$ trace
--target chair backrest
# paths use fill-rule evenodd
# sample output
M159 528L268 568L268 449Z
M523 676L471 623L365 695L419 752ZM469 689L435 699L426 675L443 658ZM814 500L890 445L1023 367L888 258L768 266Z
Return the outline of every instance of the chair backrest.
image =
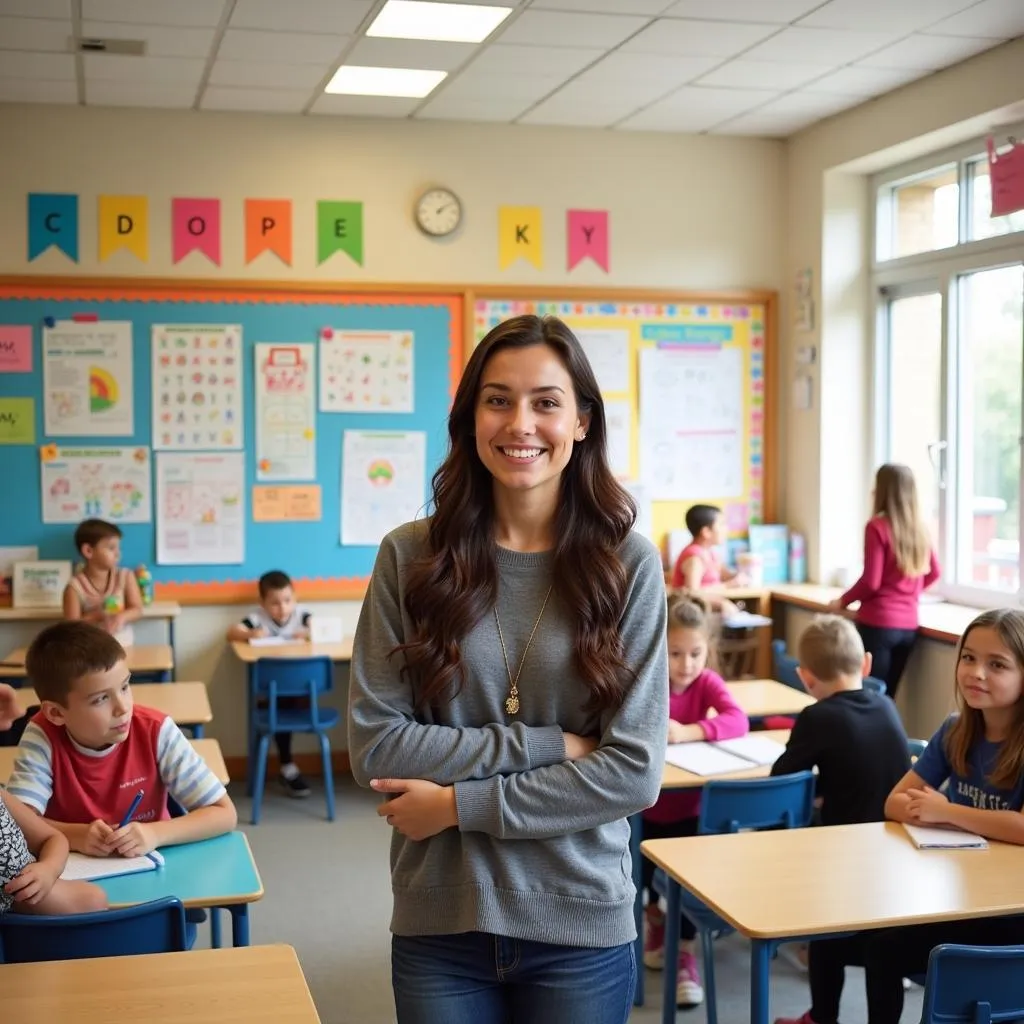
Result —
M921 1020L922 1024L991 1024L1024 1019L1024 946L974 947L948 944L935 947L929 957Z
M759 646L759 641L755 631L750 628L740 630L728 630L718 639L717 649L720 672L724 680L737 680L754 677L755 662Z
M804 688L796 672L798 665L798 660L787 653L785 643L782 639L772 641L773 666L774 678L778 681L803 692Z
M187 947L185 911L180 900L173 897L165 898L131 907L75 915L43 916L9 913L0 917L0 964L184 951Z
M869 676L863 678L862 683L863 689L882 695L887 694L887 687L884 681L875 677Z
M917 739L908 739L907 744L909 756L913 759L920 757L924 752L928 744L928 741Z
M794 828L808 826L812 818L814 794L814 775L809 770L788 775L750 780L711 780L703 787L698 824L698 834L734 833L745 829Z
M326 657L282 658L261 658L255 662L254 685L257 694L268 697L272 691L279 697L290 697L301 696L313 698L319 693L331 690L333 686L333 668L331 660Z

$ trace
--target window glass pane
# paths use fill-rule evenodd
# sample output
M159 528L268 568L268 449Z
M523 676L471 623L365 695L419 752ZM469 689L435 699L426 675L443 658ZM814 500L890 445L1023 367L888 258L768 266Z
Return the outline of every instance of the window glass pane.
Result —
M892 224L892 246L887 258L895 258L957 245L959 240L958 232L959 214L958 210L959 192L957 177L957 166L953 164L892 187L891 196Z
M1001 217L991 218L991 181L987 160L981 160L971 164L971 222L969 226L969 236L971 240L983 239L1018 231L1024 231L1024 209Z
M1024 336L1024 269L1020 265L970 274L960 278L960 360L961 372L959 465L957 495L957 579L959 583L1015 593L1019 587L1019 502L1021 467L1020 448Z
M936 545L939 537L939 446L942 435L942 299L938 292L895 299L889 305L889 461L905 464L913 470L918 486L922 508Z

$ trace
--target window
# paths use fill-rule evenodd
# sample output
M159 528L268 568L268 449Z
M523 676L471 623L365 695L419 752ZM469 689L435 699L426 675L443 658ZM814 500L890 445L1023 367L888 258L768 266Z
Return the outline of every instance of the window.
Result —
M1024 424L1024 211L992 219L989 172L982 141L977 141L919 165L898 169L876 180L877 216L873 281L879 304L876 374L876 450L880 460L910 465L917 479L923 512L931 528L944 570L940 589L950 599L982 604L1024 599L1024 518L1021 513Z

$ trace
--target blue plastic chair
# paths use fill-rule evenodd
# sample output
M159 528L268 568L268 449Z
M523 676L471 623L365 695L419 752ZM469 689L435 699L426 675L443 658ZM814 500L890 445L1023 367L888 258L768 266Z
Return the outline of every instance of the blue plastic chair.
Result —
M321 748L328 820L333 821L335 817L333 774L330 743L326 732L338 724L340 717L339 710L320 706L317 701L317 695L330 691L333 686L333 665L328 657L304 658L267 658L258 660L254 666L251 735L256 741L253 789L252 824L259 824L270 740L276 732L311 733L316 734ZM278 707L279 698L307 698L309 707L296 709ZM267 706L261 709L256 702L265 698Z
M711 780L703 787L698 824L698 835L737 833L742 830L757 830L806 827L811 823L815 790L815 776L810 770L787 775L749 780ZM733 928L700 900L684 890L681 894L681 909L694 924L700 937L705 978L707 1024L717 1024L717 1002L715 980L713 944L715 937L731 933ZM679 917L673 911L670 899L669 915L666 921L665 970L672 975L674 989L675 965L678 955ZM668 896L668 880L663 870L659 869L654 874L653 887L662 896ZM666 999L670 987L666 978Z
M935 947L930 953L926 978L921 1024L991 1024L1024 1019L1024 946L969 946L946 944Z
M797 674L798 660L787 653L785 642L780 639L772 640L773 671L775 680L800 691L805 693L805 689Z
M928 744L928 741L917 739L908 739L907 743L909 756L915 760L923 754Z
M166 898L126 908L62 916L34 916L29 914L9 913L0 917L0 964L185 951L190 948L195 938L195 928L187 926L183 905L177 897Z
M883 695L887 694L887 687L884 681L872 676L866 676L862 681L862 685L863 689Z

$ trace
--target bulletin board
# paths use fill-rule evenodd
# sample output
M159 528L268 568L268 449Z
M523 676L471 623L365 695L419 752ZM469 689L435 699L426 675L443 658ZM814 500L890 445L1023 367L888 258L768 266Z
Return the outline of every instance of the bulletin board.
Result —
M429 478L445 454L448 410L464 361L464 292L359 286L359 291L327 290L324 284L99 280L49 282L21 279L0 280L0 325L25 325L31 329L32 362L29 371L0 373L0 398L34 399L34 443L0 444L0 468L6 492L0 517L0 546L37 545L40 559L76 559L72 538L74 525L42 524L41 466L46 445L126 447L142 453L153 445L152 326L160 324L240 325L244 441L234 458L244 459L244 559L239 565L160 565L156 557L156 481L152 489L154 513L151 523L123 522L122 561L125 566L148 565L160 598L188 603L222 603L253 599L255 578L271 568L284 569L298 582L302 599L361 598L376 555L376 545L342 545L340 529L343 431L418 431L426 434L425 495L429 501ZM254 520L253 486L261 483L254 453L256 344L295 345L318 343L325 328L350 332L409 332L415 344L414 378L407 411L322 412L318 401L315 416L316 484L320 485L322 508L319 520L296 522ZM75 319L131 322L134 417L132 432L121 436L47 436L44 422L42 338L44 324Z
M467 327L474 345L498 322L519 314L555 315L566 321L584 343L597 374L612 431L609 447L614 472L650 510L648 529L653 542L665 546L667 531L683 528L687 507L703 501L723 507L731 537L744 536L750 524L775 520L775 293L764 291L713 293L610 292L567 290L541 295L522 289L482 289L474 295Z

